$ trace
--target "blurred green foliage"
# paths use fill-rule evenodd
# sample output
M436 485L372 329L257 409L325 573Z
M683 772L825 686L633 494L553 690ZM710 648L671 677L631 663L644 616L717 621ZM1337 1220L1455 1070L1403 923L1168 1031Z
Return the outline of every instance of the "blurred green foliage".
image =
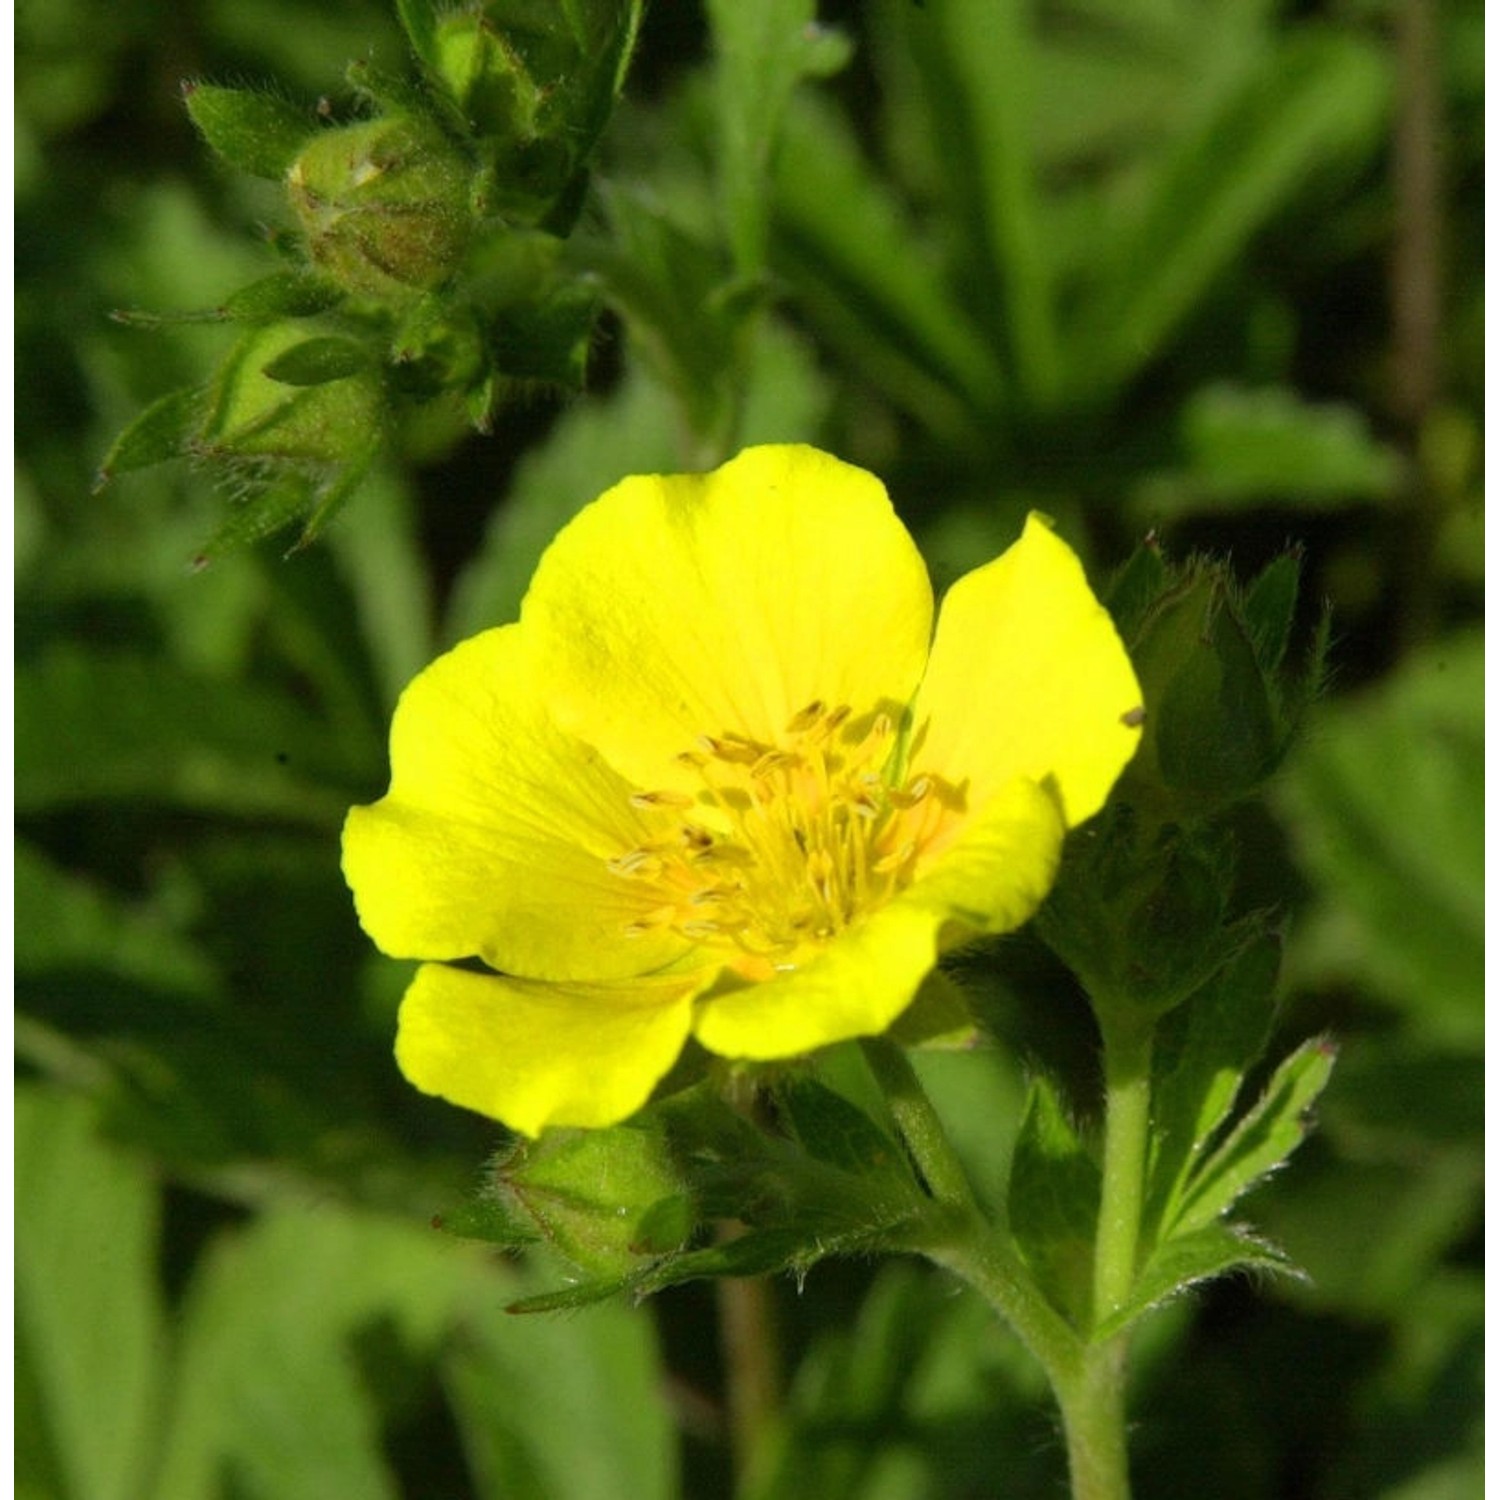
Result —
M260 545L190 566L243 501L245 477L208 452L89 490L111 442L152 403L244 362L247 334L212 322L125 327L110 312L206 309L285 270L274 241L297 226L283 190L218 163L189 122L178 86L187 77L353 118L346 63L402 78L409 50L395 11L372 0L123 0L103 10L62 2L17 11L16 786L18 1493L30 1499L714 1496L730 1487L712 1305L693 1288L559 1318L511 1319L500 1309L556 1280L426 1230L498 1143L491 1128L408 1090L389 1055L403 972L368 949L337 871L342 810L383 790L388 714L401 687L444 643L512 616L541 547L576 509L625 472L699 465L753 440L814 440L884 475L942 585L1012 539L1027 508L1046 508L1104 576L1151 526L1166 554L1227 553L1247 581L1299 542L1305 567L1293 649L1310 647L1321 602L1333 606L1332 681L1263 801L1238 809L1234 910L1275 913L1287 977L1263 1016L1277 1055L1329 1031L1343 1054L1296 1169L1255 1190L1254 1216L1309 1278L1220 1283L1144 1325L1133 1406L1138 1494L1431 1500L1479 1494L1483 756L1479 460L1481 7L1473 0L1364 0L1285 7L1258 0L889 0L648 9L630 74L555 264L590 300L577 395L553 379L509 389L477 436L462 404L394 402L381 382L334 416L380 434L348 512L294 559ZM822 1264L802 1297L778 1282L787 1400L744 1493L877 1499L1056 1494L1063 1462L1041 1378L986 1310L916 1265ZM1096 1062L1092 1025L1067 974L1025 933L1000 945L984 998L985 1048L917 1060L984 1195L1003 1193L1009 1154L1063 1141ZM465 6L431 56L475 112L521 109L463 37ZM325 391L361 380L312 307L281 391ZM1421 185L1423 127L1441 144L1439 193ZM1050 1136L1025 1090L1030 1075L1051 1078ZM444 340L406 322L399 335L431 352Z

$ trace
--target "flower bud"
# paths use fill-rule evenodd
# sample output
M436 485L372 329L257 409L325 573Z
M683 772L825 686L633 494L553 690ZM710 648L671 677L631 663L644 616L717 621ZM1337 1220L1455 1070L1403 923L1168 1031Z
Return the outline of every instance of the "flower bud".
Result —
M268 374L300 349L318 341L310 338L306 321L278 323L252 329L233 349L217 374L209 418L194 444L199 451L216 455L335 465L353 462L368 447L371 433L378 430L382 398L378 379L372 368L316 382L291 383Z
M1124 795L1171 821L1203 819L1252 793L1278 765L1288 745L1293 725L1283 707L1289 699L1277 679L1295 597L1295 563L1290 560L1290 589L1254 587L1243 596L1224 564L1199 560L1172 577L1163 570L1164 588L1144 610L1128 644L1143 691L1146 715L1140 749L1127 775ZM1274 563L1263 579L1284 584L1288 569Z
M303 227L312 259L349 291L383 297L410 295L411 289L430 289L444 282L459 266L470 240L473 222L469 204L471 166L438 131L415 120L393 116L331 129L318 136L292 163L286 178L289 197Z
M1116 804L1070 840L1056 884L1037 916L1038 934L1081 980L1097 1012L1145 1017L1160 1016L1185 1001L1263 928L1260 915L1228 921L1234 873L1231 846L1215 831L1144 828L1130 805Z
M592 1130L553 1129L536 1141L523 1142L495 1168L494 1190L512 1218L530 1220L538 1234L575 1265L593 1275L618 1275L638 1265L640 1257L678 1248L696 1222L661 1131L647 1123Z

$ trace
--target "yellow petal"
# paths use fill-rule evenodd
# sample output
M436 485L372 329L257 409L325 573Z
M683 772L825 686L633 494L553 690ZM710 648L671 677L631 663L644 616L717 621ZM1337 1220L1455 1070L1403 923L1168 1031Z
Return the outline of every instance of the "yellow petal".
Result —
M1005 785L966 821L958 838L934 857L929 855L919 861L914 882L897 900L916 902L942 913L956 926L958 937L1015 930L1031 917L1052 886L1068 826L1054 784L1018 778Z
M535 978L616 979L655 970L683 954L684 940L658 931L632 937L625 930L661 902L642 885L612 873L607 864L671 828L666 816L631 805L631 788L590 749L552 724L518 627L510 626L470 639L426 669L403 693L392 728L392 786L387 798L350 812L344 830L344 869L363 927L392 956L431 959L479 956L496 969Z
M930 635L932 602L925 566L876 478L810 447L778 446L749 449L710 475L629 478L588 507L562 531L542 560L522 608L522 628L531 634L561 722L600 748L612 763L646 786L692 784L675 759L705 735L739 734L763 741L780 735L795 715L814 702L849 705L857 713L906 705L920 675Z
M712 995L702 1000L692 1029L702 1045L724 1056L758 1059L787 1057L855 1036L879 1034L900 1014L935 961L942 916L925 907L897 899L845 931L806 965L778 978Z
M1089 589L1079 559L1039 516L1031 516L1020 540L999 557L956 582L943 600L930 661L913 709L918 739L911 758L913 771L929 770L966 787L971 811L1017 776L1054 781L1070 828L1096 813L1135 750L1141 730L1127 722L1143 702L1139 685L1111 618Z
M1052 790L1028 781L1015 781L993 798L946 853L900 895L841 934L804 967L767 982L700 998L693 1030L704 1046L724 1056L762 1059L790 1056L852 1037L883 1033L909 1004L944 945L963 936L1014 929L1031 916L1051 885L1065 832L1061 810Z
M614 984L553 985L473 973L439 963L422 966L401 1003L396 1054L402 1072L415 1087L534 1136L549 1124L600 1128L623 1120L645 1103L657 1081L671 1068L688 1034L692 994L701 981L692 976Z

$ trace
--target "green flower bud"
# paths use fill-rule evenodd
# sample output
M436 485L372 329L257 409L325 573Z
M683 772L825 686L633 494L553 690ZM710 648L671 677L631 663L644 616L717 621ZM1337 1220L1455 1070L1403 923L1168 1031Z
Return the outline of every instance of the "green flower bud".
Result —
M329 130L316 138L294 161L286 177L289 196L304 230L312 259L340 284L354 292L383 297L409 296L412 289L430 289L441 284L457 269L467 249L473 226L470 199L471 166L437 130L409 118L388 117Z
M1069 841L1056 885L1036 917L1039 934L1080 979L1097 1011L1147 1017L1163 1015L1190 997L1263 928L1260 916L1226 922L1234 874L1231 848L1223 838L1206 831L1187 833L1177 827L1153 833L1127 804L1116 804Z
M1257 620L1224 564L1196 560L1174 578L1166 576L1162 592L1143 610L1136 630L1127 632L1132 660L1143 689L1146 715L1140 749L1127 774L1125 795L1169 820L1195 820L1207 817L1253 792L1274 770L1285 753L1293 727L1282 709L1287 697L1276 679L1295 596L1295 565L1289 590L1261 590L1263 612L1280 612L1279 620ZM1274 582L1285 583L1285 569L1278 569Z
M496 1166L493 1189L511 1218L531 1222L537 1233L580 1269L595 1275L618 1275L636 1267L641 1257L679 1248L696 1223L662 1131L647 1123L592 1130L553 1129L535 1141L523 1142Z
M354 463L368 450L371 432L378 431L382 406L379 378L371 367L339 375L325 363L322 370L297 371L295 365L314 363L298 359L304 349L316 355L324 346L347 341L311 337L305 321L277 323L251 330L233 349L217 374L208 419L193 445L198 451L218 457L238 457L330 465ZM281 380L267 371L286 373Z

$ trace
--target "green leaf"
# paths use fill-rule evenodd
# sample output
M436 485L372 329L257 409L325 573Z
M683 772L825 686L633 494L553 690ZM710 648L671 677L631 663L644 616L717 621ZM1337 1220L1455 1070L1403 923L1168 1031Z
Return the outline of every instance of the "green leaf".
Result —
M928 17L915 12L907 27L944 140L945 160L950 165L949 210L969 226L975 258L985 280L982 303L993 308L991 334L1006 350L1016 389L1031 410L1045 410L1057 400L1063 377L1048 254L1043 235L1031 135L1032 95L1036 87L1037 67L1030 8L1020 0L934 0Z
M1275 794L1299 862L1311 878L1317 903L1296 931L1288 962L1302 983L1358 982L1401 1010L1411 1026L1448 1045L1475 1050L1482 1044L1485 940L1483 820L1476 814L1484 799L1484 643L1478 634L1460 634L1438 641L1411 657L1382 686L1320 710L1315 732L1299 745Z
M1302 28L1264 52L1242 82L1169 156L1141 196L1141 208L1132 222L1110 237L1097 291L1080 311L1070 361L1101 397L1121 387L1159 354L1169 336L1256 232L1317 172L1345 157L1357 159L1379 147L1388 99L1388 64L1375 43L1351 34Z
M1269 1038L1274 1012L1274 993L1280 961L1280 942L1275 936L1263 933L1164 1022L1156 1040L1152 1092L1152 1138L1147 1195L1146 1225L1170 1222L1178 1209L1183 1184L1229 1116L1246 1073L1259 1058Z
M1293 391L1279 387L1251 390L1216 384L1195 391L1183 408L1179 435L1184 457L1180 468L1145 478L1132 499L1132 512L1153 522L1187 513L1241 509L1270 505L1327 508L1395 499L1403 477L1402 462L1394 450L1374 438L1362 413L1348 405L1308 402Z
M638 1309L602 1305L566 1318L524 1319L508 1316L493 1299L487 1306L479 1294L495 1285L489 1278L470 1295L461 1337L453 1339L441 1359L441 1380L462 1438L476 1500L590 1500L617 1496L640 1500L676 1500L678 1431L655 1345L652 1320Z
M1166 591L1172 576L1153 533L1148 535L1138 545L1113 578L1106 597L1107 607L1124 641L1134 642L1152 608Z
M723 217L736 270L742 276L756 276L765 266L768 228L770 167L779 139L781 120L793 90L804 76L823 76L840 68L850 53L844 37L816 25L814 0L773 0L748 6L736 0L709 0L708 11L715 51L714 93L718 126L715 156Z
M773 264L793 283L802 311L890 398L942 431L965 432L970 421L964 410L994 411L1005 385L1003 369L944 286L926 246L861 154L848 125L819 100L796 99L786 118L784 144L775 179L776 233Z
M1196 1168L1180 1197L1180 1208L1164 1228L1171 1238L1210 1225L1263 1177L1281 1166L1308 1134L1308 1114L1329 1079L1335 1060L1335 1048L1324 1038L1306 1042L1279 1065L1261 1098L1243 1115L1220 1146Z
M262 367L261 373L271 380L294 386L315 386L346 378L369 368L372 362L368 347L354 340L333 336L320 336L292 345Z
M333 736L294 701L242 683L195 676L157 659L58 645L38 660L19 663L14 691L17 718L15 804L18 814L36 814L121 798L233 815L275 816L336 828L347 808L349 789L373 775L374 747Z
M220 988L219 978L205 953L170 918L161 900L126 901L95 883L61 869L22 839L14 852L15 967L18 978L62 971L92 971L148 987L191 996L211 996Z
M397 15L414 53L424 65L435 72L440 68L440 57L437 45L437 12L430 0L396 0Z
M194 560L194 566L202 567L281 532L310 513L316 505L317 479L311 474L293 469L271 475L269 479L253 470L247 472L243 491L232 498L228 513L198 550ZM240 472L238 465L231 465L229 471L234 483Z
M204 388L196 387L173 392L157 400L140 413L116 439L99 468L95 486L96 492L110 482L117 474L151 466L186 454L208 414L208 393Z
M1243 613L1257 660L1268 678L1278 671L1284 659L1294 619L1302 569L1302 551L1298 548L1283 553L1271 562L1248 587L1242 602Z
M854 1175L911 1177L903 1153L892 1138L851 1101L810 1077L798 1073L782 1078L774 1095L795 1138L811 1156Z
M1094 1241L1100 1194L1100 1169L1067 1117L1059 1096L1045 1076L1034 1078L1012 1160L1008 1210L1009 1227L1026 1261L1053 1304L1080 1328L1087 1327L1091 1314Z
M39 1420L36 1429L18 1428L18 1482L40 1485L49 1469L62 1480L56 1500L136 1500L147 1492L165 1370L160 1357L167 1331L153 1272L159 1221L155 1187L142 1160L97 1138L94 1107L84 1100L30 1086L15 1093L16 1334Z
M249 322L315 315L334 306L345 294L336 284L305 272L278 272L256 281L232 294L223 305L222 314L232 319Z
M396 1500L398 1490L382 1449L378 1385L362 1375L352 1355L363 1337L384 1353L372 1373L400 1358L429 1364L461 1307L473 1315L484 1306L480 1264L468 1250L408 1224L325 1204L316 1214L293 1206L268 1213L244 1231L219 1237L197 1268L184 1303L176 1392L164 1426L168 1440L154 1500L196 1500L227 1464L252 1500L307 1500L335 1495L371 1500ZM487 1295L494 1300L504 1283L490 1282Z
M1255 1238L1242 1229L1220 1224L1211 1224L1188 1233L1176 1235L1157 1248L1139 1273L1128 1301L1093 1331L1094 1341L1107 1341L1149 1312L1196 1285L1234 1271L1293 1273L1292 1265L1278 1249Z
M280 180L318 129L308 113L270 94L203 84L185 84L184 91L188 113L211 147L233 166L255 177Z

